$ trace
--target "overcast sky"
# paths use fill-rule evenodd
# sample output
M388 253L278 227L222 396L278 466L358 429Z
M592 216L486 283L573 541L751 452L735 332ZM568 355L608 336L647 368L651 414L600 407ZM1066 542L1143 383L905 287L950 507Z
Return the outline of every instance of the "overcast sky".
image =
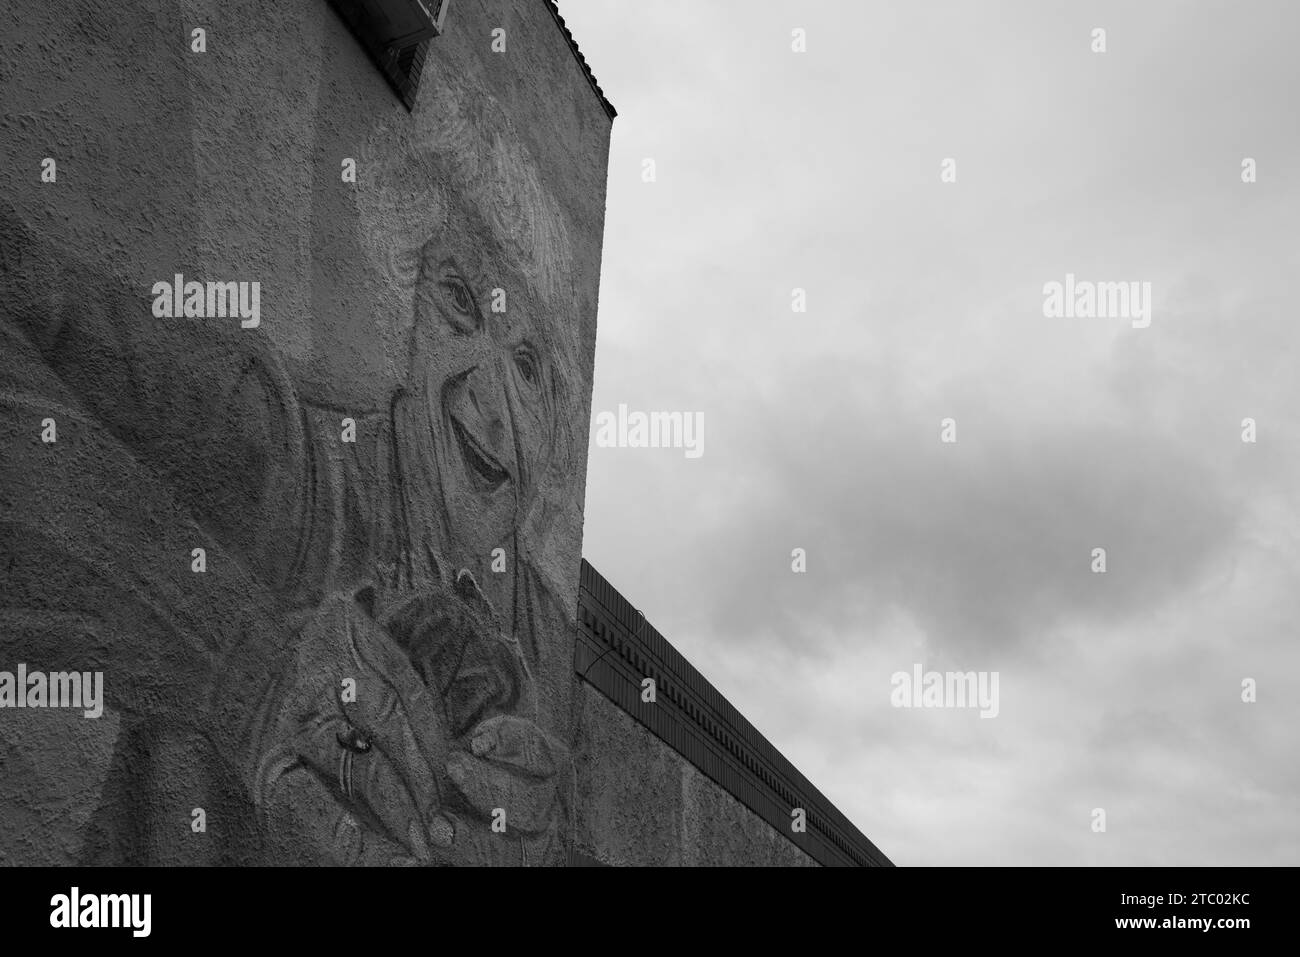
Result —
M593 409L703 412L705 450L590 448L584 555L897 864L1300 864L1300 552L1298 326L1291 283L1300 273L1299 7L1292 3L654 2L562 1L561 10L619 116L613 125ZM913 669L999 672L1000 711L891 708L890 677ZM1121 318L1045 318L1043 285L1077 279L1152 283L1150 327ZM807 573L791 572L794 547L807 549ZM1258 681L1257 703L1242 702L1242 679ZM940 421L955 419L957 442L942 444ZM1241 441L1245 417L1257 420L1258 442ZM806 289L807 313L792 312L793 288ZM806 53L792 52L792 29L806 29ZM1256 160L1257 183L1242 183L1244 158ZM1093 808L1106 809L1106 833L1093 833ZM1106 548L1106 573L1092 572L1095 547ZM1093 53L1093 28L1106 29L1106 52ZM955 159L956 182L940 182L944 159ZM656 182L642 182L643 159L655 160Z

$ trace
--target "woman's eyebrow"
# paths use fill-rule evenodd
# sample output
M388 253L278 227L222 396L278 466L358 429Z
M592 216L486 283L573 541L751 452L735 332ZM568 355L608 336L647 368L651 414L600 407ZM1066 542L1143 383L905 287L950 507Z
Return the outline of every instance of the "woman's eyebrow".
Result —
M436 261L436 269L440 272L446 271L454 273L459 276L463 276L464 272L459 263L454 255L444 255Z

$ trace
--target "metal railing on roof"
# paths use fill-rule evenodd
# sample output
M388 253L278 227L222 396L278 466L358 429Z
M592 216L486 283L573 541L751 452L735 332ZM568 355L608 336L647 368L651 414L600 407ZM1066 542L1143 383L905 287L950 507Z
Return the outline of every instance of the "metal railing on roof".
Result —
M891 862L802 774L584 559L581 565L574 671L821 865L892 866ZM806 831L792 830L792 812L799 807L806 813ZM642 701L642 682L646 677L654 679L655 702Z

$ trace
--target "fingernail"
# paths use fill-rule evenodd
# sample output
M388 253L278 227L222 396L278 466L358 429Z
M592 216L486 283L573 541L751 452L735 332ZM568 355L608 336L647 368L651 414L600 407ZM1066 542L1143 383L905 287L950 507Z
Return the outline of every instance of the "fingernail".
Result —
M408 823L408 837L412 848L415 852L418 858L425 859L429 856L430 851L421 828L414 820Z
M335 837L339 844L341 859L349 865L355 864L360 855L362 838L360 826L350 813L345 813L338 823L336 828Z
M496 740L495 735L489 732L484 732L474 737L471 741L471 750L474 755L480 757L493 749L496 745Z
M454 827L448 819L440 815L434 815L429 827L429 836L434 845L440 848L449 848L454 839L455 833Z
M466 772L459 756L453 755L448 761L446 767L449 776L458 784L463 784L466 776Z

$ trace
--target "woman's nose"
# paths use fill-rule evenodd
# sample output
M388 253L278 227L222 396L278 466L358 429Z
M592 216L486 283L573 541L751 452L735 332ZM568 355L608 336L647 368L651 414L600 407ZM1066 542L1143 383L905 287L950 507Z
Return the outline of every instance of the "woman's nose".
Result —
M489 361L476 366L466 378L466 397L478 419L486 440L493 444L494 450L500 449L507 438L508 420L509 415L504 388L504 379L501 373L499 362Z

